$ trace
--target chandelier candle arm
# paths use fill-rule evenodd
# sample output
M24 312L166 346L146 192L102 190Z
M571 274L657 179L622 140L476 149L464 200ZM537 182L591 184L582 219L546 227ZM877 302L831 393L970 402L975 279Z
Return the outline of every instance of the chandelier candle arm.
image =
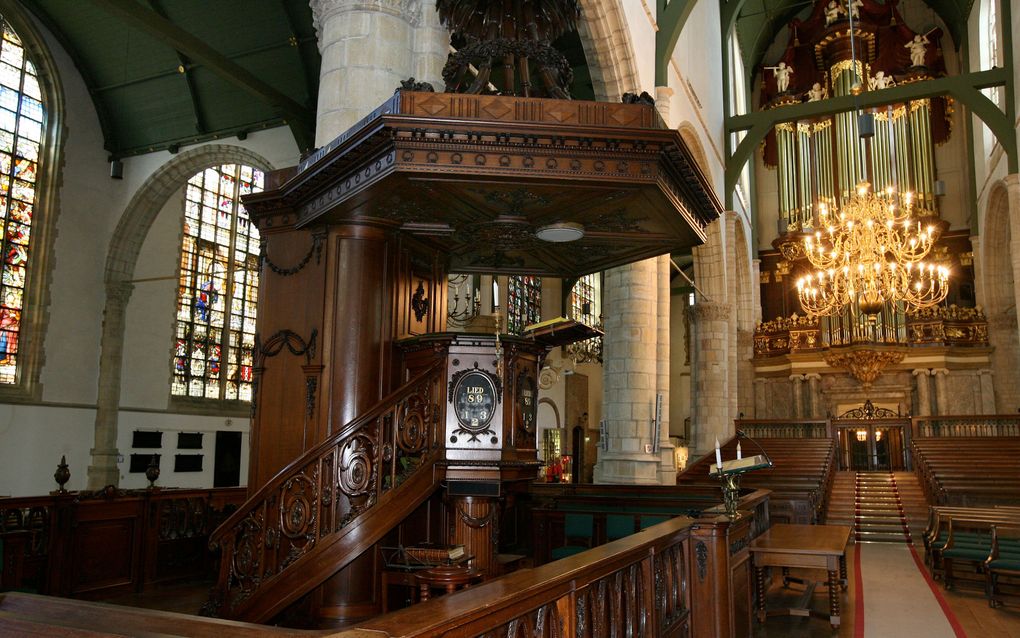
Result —
M937 224L924 224L913 214L913 193L898 194L890 188L874 194L866 182L862 182L836 213L825 201L818 205L817 225L804 239L804 252L814 271L799 278L796 284L802 308L811 315L836 315L848 306L855 305L865 314L875 317L887 303L902 303L914 310L930 307L944 300L948 292L949 268L925 260L941 233Z

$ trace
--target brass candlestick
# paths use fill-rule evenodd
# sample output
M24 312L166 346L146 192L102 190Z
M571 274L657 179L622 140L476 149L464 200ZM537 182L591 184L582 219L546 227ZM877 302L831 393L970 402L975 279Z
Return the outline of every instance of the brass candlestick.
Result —
M725 510L728 517L733 518L737 517L739 496L739 473L721 473L717 475L720 480Z

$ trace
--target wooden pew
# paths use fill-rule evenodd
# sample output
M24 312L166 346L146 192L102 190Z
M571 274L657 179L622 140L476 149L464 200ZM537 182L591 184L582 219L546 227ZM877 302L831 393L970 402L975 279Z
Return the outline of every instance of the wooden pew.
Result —
M929 511L929 523L923 535L926 562L930 567L934 578L941 576L947 589L953 588L956 575L953 568L959 564L968 564L977 572L982 571L992 549L992 528L996 525L1015 523L1020 517L1020 507L998 507L975 508L932 506Z
M773 459L774 467L749 473L741 478L741 485L771 490L770 514L774 522L809 523L818 523L824 513L835 469L835 447L831 439L813 438L764 438L751 443L746 440L742 441L742 452L747 455L759 453L756 443ZM678 485L705 485L718 486L718 481L708 475L708 468L715 463L714 453L710 453L695 462L686 470L678 475ZM723 445L722 454L725 459L734 459L737 441L734 437Z
M911 444L916 472L929 501L936 504L972 506L1015 503L1020 501L1020 476L1016 470L1020 457L1020 437L959 437L955 438L922 438L912 440Z

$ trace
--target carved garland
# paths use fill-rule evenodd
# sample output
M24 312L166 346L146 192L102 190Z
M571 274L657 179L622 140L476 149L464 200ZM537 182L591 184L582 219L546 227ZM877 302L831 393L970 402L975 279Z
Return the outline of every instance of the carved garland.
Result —
M276 264L268 257L267 246L268 242L264 237L260 243L259 264L268 266L271 271L280 276L291 276L300 272L310 261L313 255L316 257L316 264L321 264L321 255L324 242L326 235L324 232L317 232L312 235L312 244L307 253L301 261L293 267L285 268Z

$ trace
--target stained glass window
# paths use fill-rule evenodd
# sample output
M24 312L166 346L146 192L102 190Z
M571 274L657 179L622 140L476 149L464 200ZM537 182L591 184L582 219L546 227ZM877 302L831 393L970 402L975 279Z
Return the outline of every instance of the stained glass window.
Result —
M508 312L507 327L509 334L520 334L526 326L539 322L541 315L541 278L533 276L509 276L508 280L507 301Z
M19 344L25 300L26 280L31 250L30 242L32 221L36 199L36 183L45 113L35 67L27 58L20 39L8 23L1 18L3 33L0 42L0 223L2 227L2 277L0 289L0 384L14 384L18 382Z
M569 296L570 318L584 324L602 330L601 289L601 273L593 273L579 278L572 288ZM574 358L576 363L595 362L602 362L602 337L595 337L578 343L572 344L568 349L569 354Z
M990 0L987 4L987 35L986 39L987 45L988 67L998 66L1000 62L998 31L998 4L999 0ZM1000 99L1000 87L996 86L988 88L986 93L990 99L997 104L1001 104Z
M172 391L172 395L203 398L250 401L252 394L253 361L258 274L259 234L239 200L239 196L263 190L264 174L258 170L244 165L225 165L206 169L189 179L186 191L184 232L181 254Z

